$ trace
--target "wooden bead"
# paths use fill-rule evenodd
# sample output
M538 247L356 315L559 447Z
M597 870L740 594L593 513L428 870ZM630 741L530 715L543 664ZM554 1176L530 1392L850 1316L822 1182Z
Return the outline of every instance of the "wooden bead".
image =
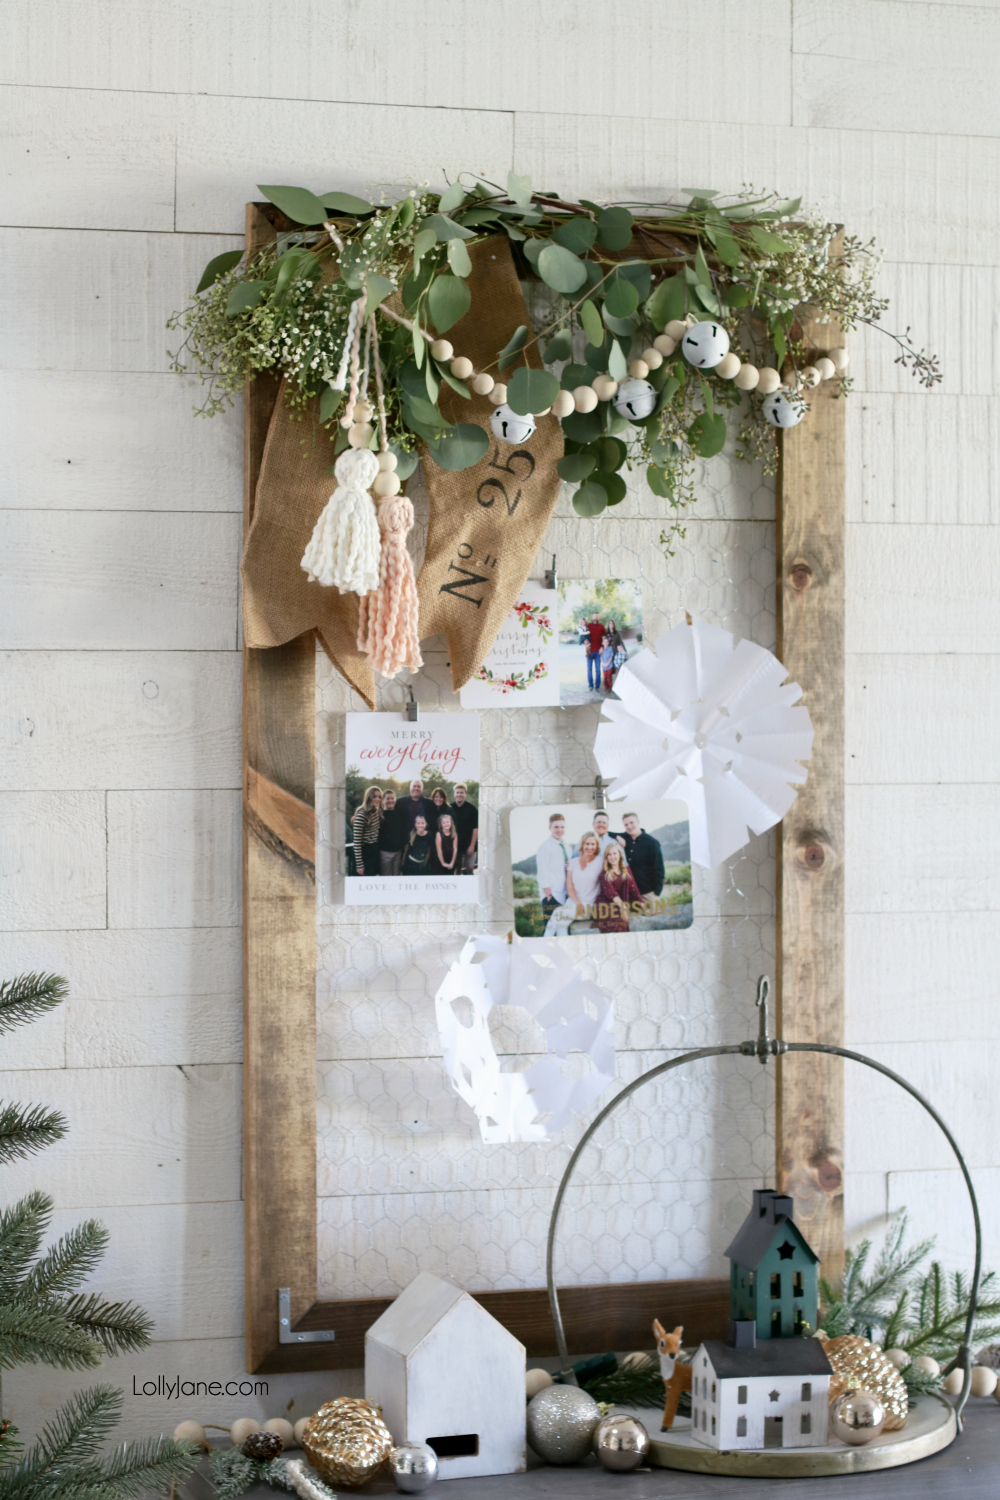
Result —
M379 452L378 459L379 469L384 472L393 471L398 467L398 460L396 454L391 451Z
M284 1418L276 1417L266 1420L263 1426L263 1431L275 1434L281 1439L284 1448L289 1448L295 1443L293 1425Z
M978 1398L985 1398L995 1394L998 1384L997 1372L990 1367L977 1365L972 1368L971 1375L970 1394Z
M662 367L664 360L663 354L655 347L652 346L642 351L641 358L647 366L647 372Z
M756 388L759 394L766 395L775 391L781 386L781 378L778 371L771 367L762 367L759 371L758 381Z
M573 393L567 390L561 390L554 400L551 408L553 415L560 419L567 416L575 410L575 403Z
M537 420L549 414L550 414L552 408L548 407L538 412L532 413Z
M430 346L430 351L434 359L442 363L450 361L455 353L452 344L447 340L442 337L433 341Z
M649 372L649 365L644 359L640 358L632 361L628 364L628 374L630 378L645 379Z
M832 360L825 356L815 361L815 367L819 373L821 380L827 380L833 377L837 372Z
M801 379L806 386L813 388L817 386L821 381L822 377L818 369L814 365L810 365L803 368L801 372Z
M507 385L502 382L496 382L492 390L492 399L497 406L505 404L507 399Z
M553 1378L545 1369L535 1368L526 1371L525 1383L526 1387L526 1395L529 1400L542 1390L547 1388L553 1384Z
M592 388L600 401L607 401L612 399L618 390L618 383L606 375L599 373L591 383Z
M372 492L379 497L391 496L400 492L401 482L396 472L387 471L379 473L372 485Z
M579 386L572 392L576 411L585 413L593 411L598 406L598 398L596 392L589 386Z
M373 414L373 409L370 403L365 400L360 400L355 404L354 417L355 423L365 423L369 422Z
M913 1359L912 1363L914 1371L919 1371L931 1375L938 1375L940 1372L940 1367L937 1361L930 1356L922 1355Z
M179 1442L190 1442L202 1447L208 1448L205 1430L201 1424L192 1420L185 1420L176 1426L173 1433L173 1438Z
M488 395L493 391L495 383L494 378L488 373L484 372L475 376L471 383L473 391L480 395Z
M688 325L686 320L675 319L668 322L665 328L665 334L677 343L682 339L687 330Z
M727 380L732 380L738 375L742 362L735 353L730 352L723 358L715 368L714 373L721 378Z
M453 376L459 379L464 380L468 379L473 373L473 365L471 360L464 356L459 356L452 359L450 365L450 370Z
M829 350L829 358L837 370L842 370L846 368L849 363L849 354L845 348L842 347Z
M665 333L657 336L653 344L654 349L660 353L664 358L668 357L675 352L677 345L677 340Z
M234 1447L239 1448L249 1435L260 1431L260 1424L254 1419L245 1417L235 1420L230 1429L230 1437Z
M942 1384L942 1390L947 1394L953 1396L960 1394L963 1384L963 1372L959 1369L955 1369L945 1378Z
M351 426L348 432L348 443L353 448L360 449L367 448L370 444L374 429L366 423L359 423Z
M746 391L754 390L758 384L760 373L752 364L742 364L733 381L738 389Z
M911 1357L906 1351L899 1348L893 1348L885 1351L885 1357L898 1369L902 1369L909 1365L911 1361Z
M311 1418L308 1417L302 1417L296 1421L293 1427L295 1442L301 1447L302 1436L307 1423Z

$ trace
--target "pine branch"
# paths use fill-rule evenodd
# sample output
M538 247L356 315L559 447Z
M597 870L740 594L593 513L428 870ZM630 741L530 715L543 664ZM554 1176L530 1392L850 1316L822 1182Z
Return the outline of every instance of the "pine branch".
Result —
M25 1298L49 1298L74 1291L78 1285L93 1273L107 1248L109 1237L107 1230L97 1220L89 1220L71 1230L57 1241L34 1266L22 1281L21 1296Z
M109 1303L96 1294L79 1294L67 1299L63 1304L66 1319L81 1331L100 1343L106 1353L111 1355L130 1352L146 1347L150 1343L154 1323L146 1312L131 1302Z
M218 1500L235 1500L253 1486L266 1482L273 1488L288 1491L292 1488L285 1475L283 1459L260 1461L249 1459L238 1448L226 1450L213 1450L210 1459L211 1482L216 1491Z
M657 1359L650 1354L627 1365L619 1364L615 1371L600 1375L582 1386L598 1402L647 1406L662 1406L664 1399L664 1386Z
M36 1191L9 1208L0 1211L0 1302L15 1293L39 1249L50 1220L53 1204L47 1195Z
M68 993L68 983L63 977L52 974L29 973L7 981L0 982L0 1036L18 1026L35 1020L62 1002Z
M92 1369L101 1363L101 1344L83 1328L73 1325L58 1304L33 1305L19 1300L0 1303L0 1368L12 1368L19 1363L43 1363L67 1369Z
M0 1105L0 1166L29 1155L54 1143L66 1134L68 1127L65 1118L60 1112L47 1110L41 1106L21 1106L10 1103Z
M98 1456L100 1449L120 1419L123 1402L122 1393L109 1386L96 1386L75 1395L44 1428L36 1444L13 1470L5 1470L0 1476L0 1497L4 1500L32 1500L46 1492L42 1487L64 1470L83 1470Z

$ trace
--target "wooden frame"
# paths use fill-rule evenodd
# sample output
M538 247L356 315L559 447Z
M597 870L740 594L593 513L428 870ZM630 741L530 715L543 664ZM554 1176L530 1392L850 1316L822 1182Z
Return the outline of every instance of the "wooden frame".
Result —
M389 1303L383 1298L317 1302L314 785L315 779L315 646L311 633L275 650L244 649L244 1182L246 1269L246 1365L252 1373L359 1367L363 1362L364 1332ZM779 654L805 688L817 733L810 778L783 830L780 860L777 969L780 1027L784 1036L838 1042L842 1032L843 816L843 405L820 390L807 421L786 436L778 490ZM794 1193L807 1234L828 1264L840 1254L843 1099L836 1064L796 1060L795 1069L778 1072L778 1175ZM579 1353L646 1346L653 1317L684 1323L690 1340L723 1336L728 1316L728 1278L567 1288L559 1293L570 1350ZM557 1352L544 1289L479 1294L478 1299L539 1357ZM249 527L266 434L278 389L276 380L260 376L247 387L245 421L245 526ZM332 1344L281 1344L278 1337L277 1291L288 1285L295 1328L336 1330ZM271 205L249 204L246 222L248 247L264 245L285 222Z

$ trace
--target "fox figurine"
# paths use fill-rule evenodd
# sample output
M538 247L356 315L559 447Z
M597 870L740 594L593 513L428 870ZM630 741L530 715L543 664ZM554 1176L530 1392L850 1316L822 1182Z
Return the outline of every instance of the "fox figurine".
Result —
M668 1333L657 1319L653 1321L653 1330L657 1343L661 1374L665 1385L666 1397L661 1430L669 1430L672 1426L682 1392L692 1390L692 1369L690 1364L683 1363L680 1358L681 1340L683 1332L683 1325L676 1326L672 1333Z

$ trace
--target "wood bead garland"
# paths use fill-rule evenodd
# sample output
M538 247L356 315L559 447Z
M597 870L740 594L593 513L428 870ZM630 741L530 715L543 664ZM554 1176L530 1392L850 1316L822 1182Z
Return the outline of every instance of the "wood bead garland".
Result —
M246 1417L235 1420L230 1429L230 1438L234 1447L241 1448L246 1438L252 1434L260 1431L260 1424L253 1418Z
M598 404L598 398L596 392L589 386L579 386L572 392L576 411L586 413L595 410Z

